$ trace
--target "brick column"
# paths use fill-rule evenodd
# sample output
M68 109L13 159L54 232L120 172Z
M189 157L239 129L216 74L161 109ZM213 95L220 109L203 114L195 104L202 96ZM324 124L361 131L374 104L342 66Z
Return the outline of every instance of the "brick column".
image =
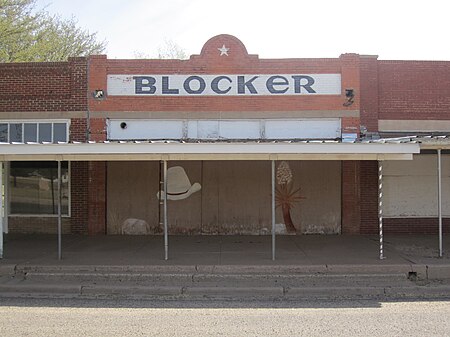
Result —
M378 234L378 166L377 161L360 161L361 175L361 234Z
M360 161L342 161L342 234L359 234L360 232L361 213L360 208Z
M361 103L360 84L360 56L357 54L342 54L340 57L341 62L342 98L342 110L355 111L359 112ZM360 116L356 117L343 117L341 120L342 134L356 134L359 138L360 130ZM353 103L348 105L344 105L348 98L345 97L346 89L352 89L354 93Z
M106 234L106 162L102 161L97 162L88 162L88 173L89 177L88 194L88 231L89 235L102 234Z

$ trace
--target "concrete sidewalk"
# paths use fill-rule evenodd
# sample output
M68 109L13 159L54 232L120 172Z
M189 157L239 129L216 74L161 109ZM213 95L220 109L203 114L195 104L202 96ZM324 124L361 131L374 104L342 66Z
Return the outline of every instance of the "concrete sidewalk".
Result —
M164 260L163 238L154 236L63 236L63 260L57 260L57 237L50 235L9 235L5 244L5 257L0 262L0 296L47 296L96 297L100 296L149 297L173 296L216 297L240 297L244 296L282 298L294 297L309 298L361 297L420 298L426 297L441 298L450 296L450 259L448 254L439 259L436 236L388 236L385 240L385 260L379 260L379 239L375 236L277 236L276 261L271 260L271 236L170 236L169 261ZM444 248L450 244L450 237L445 235Z
M6 238L4 248L4 258L0 262L0 266L52 265L65 266L75 265L96 266L253 266L262 266L266 270L270 267L295 266L372 266L376 267L402 265L450 266L450 255L445 253L443 258L438 258L438 236L427 236L387 235L384 241L384 260L379 260L379 240L377 236L347 236L343 235L329 236L314 235L294 236L278 236L276 240L276 261L271 260L271 236L169 236L169 260L164 260L164 245L162 236L85 236L65 235L62 240L62 261L57 260L57 237L53 235L10 235ZM444 249L450 246L450 236L446 235L444 239Z

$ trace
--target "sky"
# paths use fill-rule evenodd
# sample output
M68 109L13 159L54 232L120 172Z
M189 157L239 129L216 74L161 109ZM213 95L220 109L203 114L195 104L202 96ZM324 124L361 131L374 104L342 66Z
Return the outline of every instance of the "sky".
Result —
M450 60L450 2L446 0L361 0L357 1L349 0L334 1L330 0L227 0L223 1L209 0L43 0L37 0L38 9L44 7L50 14L57 14L64 18L76 17L79 26L92 32L97 32L98 39L108 41L106 53L109 58L134 58L137 53L155 57L167 41L172 41L184 49L187 55L199 54L204 43L213 36L220 34L232 34L242 41L250 54L258 54L260 58L333 58L345 53L356 53L364 55L377 55L384 60Z

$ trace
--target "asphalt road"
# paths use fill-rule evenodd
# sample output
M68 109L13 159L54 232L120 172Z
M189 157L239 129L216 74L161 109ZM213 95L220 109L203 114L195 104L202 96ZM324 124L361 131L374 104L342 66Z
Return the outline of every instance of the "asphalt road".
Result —
M207 301L156 301L68 300L4 299L0 300L0 336L242 336L409 336L450 336L450 301L441 301L381 302L370 300L361 301L317 302L305 302Z

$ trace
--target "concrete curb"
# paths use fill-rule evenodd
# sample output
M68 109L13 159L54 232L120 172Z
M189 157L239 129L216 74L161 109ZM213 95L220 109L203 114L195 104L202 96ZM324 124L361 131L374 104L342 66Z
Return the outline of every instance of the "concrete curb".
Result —
M446 265L429 265L427 268L427 273L428 279L450 279L450 265L444 264Z
M15 264L0 264L0 276L11 275L15 274L16 266Z
M399 274L408 275L411 271L426 278L427 274L433 278L443 277L450 278L450 264L433 265L415 264L396 264L392 265L374 264L370 265L358 264L343 264L341 265L99 265L20 265L0 265L0 273L14 273L14 269L17 273L84 273L139 273L148 274L153 273L162 274L166 273L187 274L206 274L210 273L219 274L317 274Z
M244 298L289 300L290 299L319 299L323 300L348 299L423 299L427 298L434 299L450 298L450 285L417 286L405 287L293 287L286 288L278 287L183 287L159 286L155 287L149 286L135 286L131 287L112 285L94 285L84 286L69 284L62 285L34 284L16 284L14 285L0 285L0 298L111 298L126 298L133 299L158 298L199 299L203 298L216 299L239 299Z
M283 287L208 287L201 286L197 287L189 287L183 288L183 295L204 296L216 296L223 297L221 296L244 297L256 297L260 296L279 297L284 295L284 291Z
M112 296L117 295L123 295L138 296L142 295L149 296L174 296L182 294L182 287L172 286L174 287L169 286L143 287L135 286L131 287L117 286L110 286L101 285L97 286L81 286L81 295L86 295L103 296L108 295Z

